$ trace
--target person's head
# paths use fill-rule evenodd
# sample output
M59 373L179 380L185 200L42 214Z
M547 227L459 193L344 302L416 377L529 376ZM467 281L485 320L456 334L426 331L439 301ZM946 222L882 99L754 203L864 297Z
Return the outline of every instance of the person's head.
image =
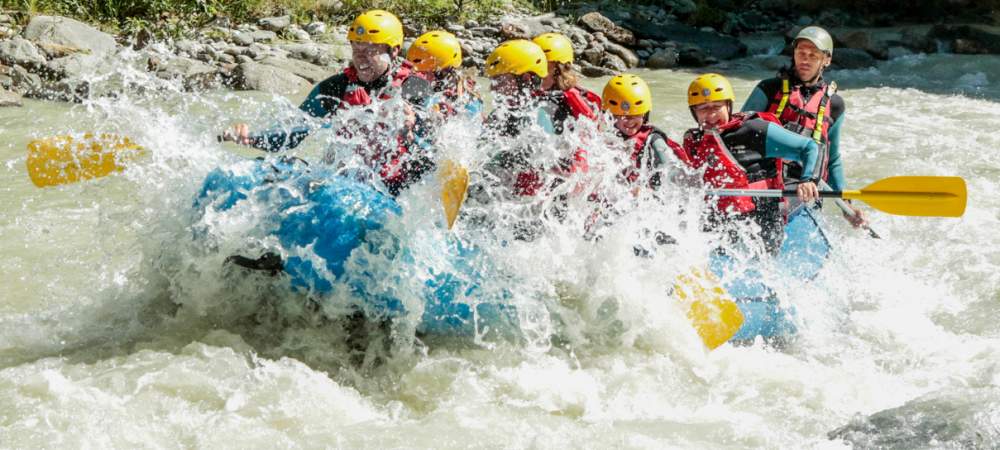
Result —
M531 93L539 88L541 82L548 74L548 70L545 55L539 46L530 41L524 40L511 40L500 44L489 56L486 61L486 75L491 81L491 90L503 96L512 97Z
M647 84L638 76L630 74L620 74L610 79L604 87L602 94L603 109L611 113L615 119L615 127L623 136L630 137L634 135L647 123L652 106L651 93Z
M793 40L793 69L800 80L810 83L819 78L826 67L831 64L834 45L831 35L825 29L815 26L810 26L802 29Z
M416 39L408 49L406 57L413 65L416 71L420 72L427 80L434 81L445 77L461 67L462 62L462 51L460 42L454 35L446 31L436 30L425 33Z
M545 33L535 37L532 41L540 47L545 54L549 73L542 83L542 90L566 90L576 86L578 82L578 78L572 68L574 57L573 45L570 39L560 33Z
M689 85L688 94L688 104L693 116L699 125L708 130L729 122L735 97L733 89L729 81L721 75L712 73L699 76Z
M383 10L370 10L358 16L354 21L349 29L348 36L352 49L352 59L351 64L357 72L358 78L363 82L370 82L385 74L388 70L394 58L398 56L403 40L403 31L401 22L392 14Z

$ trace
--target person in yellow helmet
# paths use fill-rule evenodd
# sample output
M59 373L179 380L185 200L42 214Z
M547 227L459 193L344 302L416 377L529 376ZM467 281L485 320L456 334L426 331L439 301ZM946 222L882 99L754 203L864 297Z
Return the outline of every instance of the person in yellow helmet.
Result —
M827 81L822 75L832 62L834 50L833 37L824 29L817 26L809 26L802 29L793 40L790 66L780 69L776 77L760 81L742 106L741 111L764 111L775 114L785 127L816 140L821 149L821 162L812 173L803 172L801 167L791 163L785 169L785 181L791 185L799 180L814 178L829 184L830 190L843 190L845 186L844 170L839 150L840 134L846 111L845 102L836 91L836 83ZM845 211L844 217L855 227L865 226L867 221L862 211L850 205Z
M703 173L703 180L709 187L731 189L784 189L782 167L785 161L796 161L809 171L818 164L819 150L817 143L813 140L784 129L771 113L733 113L734 92L730 82L722 75L711 73L696 77L689 86L687 98L690 110L698 125L684 134L683 150L675 155L685 164ZM742 197L720 197L714 204L708 219L709 227L716 228L730 223L755 222L761 228L761 235L766 251L777 254L784 236L784 219L780 198ZM803 203L819 198L815 181L805 181L796 186L798 197Z
M614 117L614 126L620 136L630 144L630 165L622 173L623 180L630 185L647 185L653 188L660 187L662 170L669 168L673 160L673 153L681 151L680 145L672 140L661 130L651 124L649 119L653 104L650 89L643 79L633 74L619 74L609 80L604 87L602 94L604 110Z
M451 33L441 30L434 30L423 34L412 43L407 52L407 59L421 76L433 83L434 97L428 100L428 107L446 117L453 116L461 112L471 116L479 115L483 109L483 102L478 94L475 79L461 72L462 62L462 52L460 40Z
M541 87L549 101L557 105L552 117L556 133L562 134L565 120L571 117L577 118L584 117L596 121L600 109L601 97L580 85L578 76L573 69L574 55L573 45L570 39L560 33L545 33L535 37L532 41L542 49L547 59L548 74L543 80Z
M331 76L314 87L299 107L306 115L320 119L330 119L346 108L370 105L374 99L387 100L406 92L408 82L417 80L410 64L399 56L404 36L402 24L396 16L384 10L370 10L356 17L347 33L352 51L351 63L341 73ZM341 134L368 136L370 141L358 150L392 195L396 195L406 186L415 181L432 167L427 157L408 153L406 136L397 136L394 130L349 130L342 128ZM290 149L300 144L314 129L305 120L293 127L278 126L261 133L251 133L247 124L238 124L223 134L222 139L274 152Z

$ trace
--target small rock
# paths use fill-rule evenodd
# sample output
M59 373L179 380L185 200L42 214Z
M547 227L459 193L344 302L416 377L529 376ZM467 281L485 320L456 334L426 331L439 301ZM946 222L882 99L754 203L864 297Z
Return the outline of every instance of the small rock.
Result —
M263 18L258 21L258 26L265 30L268 30L274 32L282 32L291 25L291 19L289 15L283 15L285 16Z
M288 33L291 37L297 41L301 42L310 41L311 37L307 31L300 29L289 29Z
M603 47L591 47L582 52L582 59L594 65L599 65L603 56L604 52Z
M312 35L320 35L325 33L327 29L326 23L321 21L315 21L317 22L312 22L305 26L305 31Z
M304 79L288 71L273 66L251 62L241 64L234 70L233 75L238 89L251 90L282 94L296 94L309 88L311 84Z
M237 63L240 64L245 64L254 63L254 59L246 55L242 55L237 55L235 58Z
M617 73L613 70L593 65L586 62L581 62L580 67L580 73L587 77L596 77L613 76Z
M527 39L529 40L533 37L530 31L525 25L513 22L503 23L500 29L500 33L503 38L508 40L517 39Z
M709 64L708 55L706 55L704 51L697 47L690 46L680 50L678 57L678 62L682 65L690 67L702 67Z
M30 72L24 68L19 66L13 66L9 74L12 83L10 88L20 94L28 94L40 91L43 87L43 83L39 75Z
M627 68L633 68L639 66L639 57L633 52L627 48L612 42L609 42L604 45L606 52L616 55L626 64Z
M873 67L877 64L875 58L863 50L857 49L846 48L835 51L831 66L836 69L860 69Z
M30 67L39 67L45 64L46 58L35 44L19 36L13 38L8 40L0 41L0 62L10 65L20 65Z
M184 39L175 42L174 46L177 51L186 53L189 55L195 55L201 52L205 49L205 45L199 42L192 40L188 39Z
M268 65L288 71L312 83L317 83L331 76L334 72L319 66L304 61L273 57L267 57L258 62L261 64Z
M232 42L238 45L244 46L248 46L254 43L254 39L252 34L248 32L240 31L235 31L231 35Z
M14 22L13 18L11 16L4 14L0 14L0 23L9 24Z
M628 68L626 62L616 55L611 53L605 53L601 60L601 66L607 68L614 70L616 72L625 72Z
M153 64L152 59L150 70L155 72L158 77L164 79L180 79L185 89L190 90L202 90L209 89L219 86L218 70L213 66L194 59L183 57L176 57L163 62L157 62Z
M13 92L8 91L0 87L0 107L19 107L23 105L21 101L21 96Z
M669 49L662 49L658 50L649 57L646 62L645 67L652 69L669 69L677 67L679 59L679 53L674 49L667 48Z
M636 53L639 57L639 58L644 60L649 58L651 56L651 52L649 50L645 49L641 49L636 52Z
M641 48L646 49L650 49L656 46L655 42L651 40L647 39L640 39L638 42L638 46Z
M814 23L814 19L811 17L806 15L802 15L797 19L796 24L799 26L804 27L810 25Z
M78 79L90 73L95 64L96 58L90 55L82 54L75 54L51 60L46 63L46 67L45 74L47 78L55 80L69 78Z
M470 29L480 27L480 23L474 20L469 20L464 24L465 28Z
M250 34L254 42L271 42L277 40L277 34L272 31L260 31L255 31Z
M453 33L457 33L465 31L465 27L459 24L448 24L450 25L446 25L445 29L450 32Z

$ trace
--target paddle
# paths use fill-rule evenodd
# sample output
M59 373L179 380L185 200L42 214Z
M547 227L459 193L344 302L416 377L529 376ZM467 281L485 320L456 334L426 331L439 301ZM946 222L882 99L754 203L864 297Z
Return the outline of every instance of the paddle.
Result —
M853 216L856 212L843 200L838 198L833 200L835 204L846 216ZM865 224L860 227L867 231L870 237L876 239L881 239L880 235L875 232L868 224ZM820 180L818 186L820 189L829 190L832 188L824 180Z
M859 190L829 191L820 191L820 197L825 198L853 199L863 201L875 209L894 215L936 217L961 217L964 213L967 202L966 182L960 177L914 176L897 176L879 180ZM709 191L709 195L726 196L775 197L794 197L798 194L792 190L719 189Z
M740 309L730 297L718 279L708 270L701 270L693 267L689 272L678 275L675 280L674 289L681 302L690 303L686 314L698 334L706 346L710 350L714 349L728 341L740 328L744 321L744 317Z
M32 181L38 188L76 182L83 180L102 177L124 169L124 163L142 154L143 149L126 137L105 133L97 135L88 132L80 138L68 135L51 137L32 141L28 145L27 170Z
M439 177L441 181L441 199L444 211L448 229L452 228L456 219L467 192L469 180L469 175L467 169L459 164L451 160L442 161Z

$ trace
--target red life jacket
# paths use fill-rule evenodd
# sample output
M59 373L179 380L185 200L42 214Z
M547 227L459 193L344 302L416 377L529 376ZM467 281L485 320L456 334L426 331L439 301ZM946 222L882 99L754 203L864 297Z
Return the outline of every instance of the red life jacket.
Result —
M592 120L596 120L598 111L602 101L600 96L593 92L584 88L574 87L563 91L564 98L574 118L578 118L582 116L586 117Z
M373 167L378 167L380 177L386 186L396 186L404 184L408 174L403 169L403 163L408 152L403 137L399 135L395 149L385 149L373 155L366 155L367 162ZM410 62L405 60L392 75L392 80L386 88L379 90L378 99L387 100L397 93L405 80L414 73ZM342 98L341 108L345 104L353 106L363 106L371 104L372 100L371 96L363 86L355 85L352 90L349 86ZM358 83L357 71L351 65L343 71L349 82Z
M799 88L791 90L788 77L782 77L782 89L774 95L770 102L767 112L777 117L780 125L806 136L810 137L820 145L820 156L816 166L818 172L813 174L802 174L806 179L814 175L824 180L828 179L829 147L829 130L833 123L826 111L830 100L836 91L836 83L822 84L808 100L804 99ZM787 126L795 123L794 127Z
M771 122L778 123L777 119L770 113L760 113L758 114L734 114L732 120L714 130L704 131L697 129L689 130L685 135L683 149L679 152L675 147L675 154L684 163L697 170L704 170L703 179L709 186L722 189L784 189L781 159L775 158L776 170L772 178L757 178L747 173L747 171L729 151L722 138L727 131L737 129L743 125L744 121L757 117ZM719 211L746 214L754 211L757 207L751 197L727 197L717 199L716 207Z
M677 154L683 153L683 149L679 144L668 138L664 132L654 126L648 125L643 125L636 134L629 138L634 144L633 150L629 158L633 164L622 172L622 175L629 184L635 183L639 178L644 164L651 167L652 163L649 161L643 161L643 157L647 152L647 145L650 136L654 134L659 135L672 150Z

